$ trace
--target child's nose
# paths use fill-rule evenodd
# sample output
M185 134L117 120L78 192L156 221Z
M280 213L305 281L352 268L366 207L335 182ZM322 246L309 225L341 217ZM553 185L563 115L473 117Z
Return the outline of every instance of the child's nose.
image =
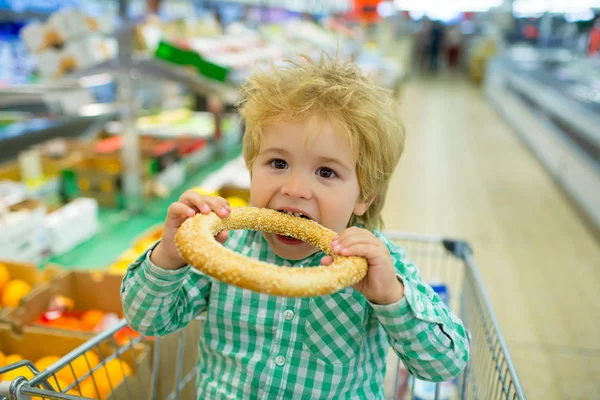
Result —
M298 198L309 199L312 197L312 190L310 186L310 182L303 177L296 175L292 175L282 187L282 194L292 197Z

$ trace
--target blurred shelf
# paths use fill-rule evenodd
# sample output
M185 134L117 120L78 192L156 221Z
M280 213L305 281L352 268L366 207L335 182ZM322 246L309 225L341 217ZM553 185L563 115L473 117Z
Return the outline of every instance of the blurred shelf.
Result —
M0 9L0 22L12 22L32 20L32 19L44 21L50 17L51 13L49 12L45 12L25 11L21 12L10 10L4 9Z
M165 198L155 198L147 201L142 213L132 213L126 210L100 209L99 218L100 222L99 231L92 239L83 243L66 253L48 258L45 262L58 264L67 268L79 269L106 268L117 260L118 256L131 246L134 239L146 230L158 224L163 224L168 206L177 200L185 189L200 185L209 174L219 169L227 162L241 155L241 146L237 145L226 148L220 153L214 153L204 166L195 174L185 181L181 188L175 191L169 196Z
M228 104L235 104L239 98L239 93L237 85L230 83L225 83L207 78L190 69L157 59L152 56L135 56L130 66L122 67L116 59L101 63L88 68L76 71L68 75L65 79L71 80L104 73L113 74L136 70L143 75L147 75L179 83L183 85L192 92L199 95L214 95L219 97Z

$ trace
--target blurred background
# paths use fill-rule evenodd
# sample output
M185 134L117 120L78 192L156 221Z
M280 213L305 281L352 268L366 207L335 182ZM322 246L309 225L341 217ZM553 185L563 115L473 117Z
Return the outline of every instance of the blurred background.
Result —
M243 124L235 109L239 86L254 66L326 51L354 63L398 97L407 134L406 151L393 178L384 215L387 229L468 240L526 395L535 399L600 399L600 245L600 0L236 0L0 0L0 273L3 311L35 298L39 277L22 286L9 285L27 270L97 271L121 277L130 262L158 238L167 207L187 188L227 197L233 205L247 205L249 177L240 158ZM118 292L92 307L118 314Z

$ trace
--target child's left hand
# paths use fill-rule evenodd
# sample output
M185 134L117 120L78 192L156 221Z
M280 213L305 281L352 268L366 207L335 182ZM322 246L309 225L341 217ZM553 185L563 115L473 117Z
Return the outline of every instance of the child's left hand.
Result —
M355 227L345 229L333 239L333 254L347 256L361 256L366 258L368 263L368 270L366 276L359 282L352 287L365 296L370 302L383 305L398 302L404 295L404 288L401 282L396 278L396 271L389 252L384 243L368 230ZM322 258L322 265L330 265L334 259L330 256Z

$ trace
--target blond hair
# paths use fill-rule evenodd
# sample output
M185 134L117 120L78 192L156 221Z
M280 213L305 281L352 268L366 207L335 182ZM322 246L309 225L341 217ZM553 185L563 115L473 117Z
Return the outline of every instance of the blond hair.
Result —
M289 62L286 66L255 71L242 86L242 99L238 106L245 123L245 135L243 141L243 151L246 164L250 170L259 152L262 129L267 124L283 120L295 120L314 116L334 122L348 137L353 150L358 153L357 176L361 191L360 201L373 201L363 216L353 215L348 225L363 224L368 230L383 227L381 215L390 179L400 157L404 146L404 130L398 115L396 103L390 92L374 84L355 66L322 55L316 62L306 56L302 62Z

